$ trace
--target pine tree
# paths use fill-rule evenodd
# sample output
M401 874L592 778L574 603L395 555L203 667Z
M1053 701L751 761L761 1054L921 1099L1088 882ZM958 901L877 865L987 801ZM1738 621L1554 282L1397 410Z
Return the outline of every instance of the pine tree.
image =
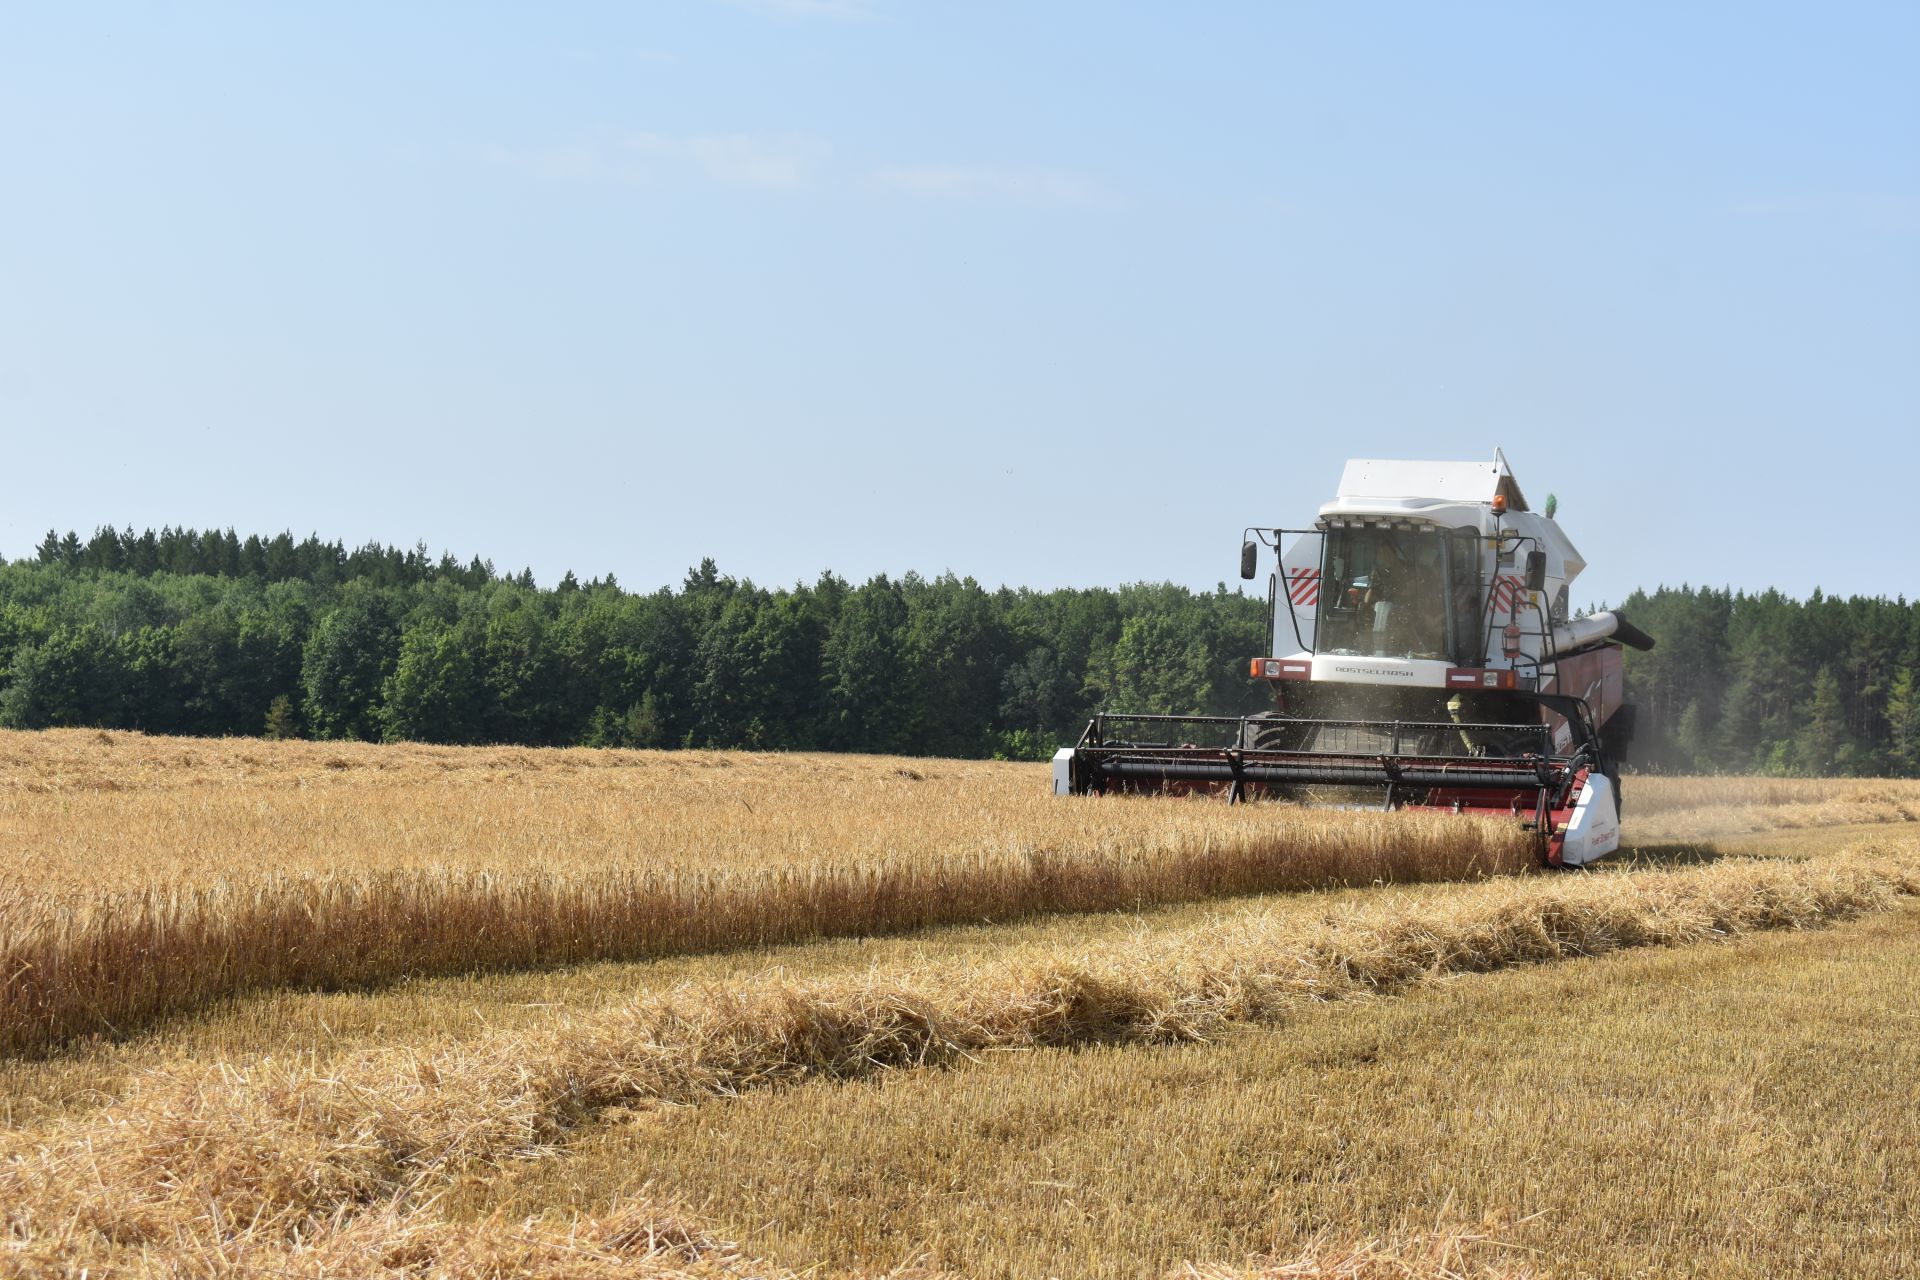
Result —
M117 571L124 567L124 551L119 534L112 526L104 526L97 529L83 550L83 560L87 567L110 571Z
M1697 699L1688 703L1674 734L1675 744L1682 758L1678 763L1690 772L1712 771L1715 764L1712 743L1713 736L1706 725L1702 702Z
M274 696L269 706L261 736L271 740L283 740L299 737L299 729L297 715L291 698L286 693Z
M144 576L151 576L161 571L161 556L158 537L150 527L135 540L130 525L126 536L123 540L128 552L128 566L134 573Z
M1910 666L1898 671L1892 682L1885 710L1891 738L1889 757L1893 770L1904 776L1920 775L1920 690L1916 690L1915 671Z
M1808 776L1826 776L1838 771L1844 762L1845 724L1839 681L1830 666L1822 666L1815 679L1812 699L1805 712L1805 722L1793 741L1793 772Z

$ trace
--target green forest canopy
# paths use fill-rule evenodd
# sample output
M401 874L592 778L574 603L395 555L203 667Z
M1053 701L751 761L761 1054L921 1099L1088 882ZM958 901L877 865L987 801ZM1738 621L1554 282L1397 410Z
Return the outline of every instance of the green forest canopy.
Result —
M411 550L184 529L100 531L88 540L49 533L34 559L0 565L0 726L83 725L166 733L569 745L810 749L1037 758L1076 736L1095 709L1242 715L1269 705L1265 687L1246 678L1246 660L1265 648L1264 598L1221 587L1210 593L1145 582L1115 589L986 590L971 579L880 576L858 586L829 573L810 585L770 589L723 575L707 560L678 587L635 595L609 579L537 589L531 576ZM1920 774L1920 607L1896 600L1665 588L1633 594L1621 607L1660 643L1652 653L1627 652L1629 697L1641 706L1634 764L1646 769L1824 774Z

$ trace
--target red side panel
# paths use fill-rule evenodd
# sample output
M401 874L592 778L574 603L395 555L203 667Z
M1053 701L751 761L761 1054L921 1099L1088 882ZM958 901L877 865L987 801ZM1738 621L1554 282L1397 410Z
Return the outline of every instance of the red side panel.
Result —
M1587 702L1597 725L1604 724L1624 702L1624 689L1622 655L1618 645L1608 644L1596 649L1573 657L1557 659L1558 681L1547 691L1580 697Z

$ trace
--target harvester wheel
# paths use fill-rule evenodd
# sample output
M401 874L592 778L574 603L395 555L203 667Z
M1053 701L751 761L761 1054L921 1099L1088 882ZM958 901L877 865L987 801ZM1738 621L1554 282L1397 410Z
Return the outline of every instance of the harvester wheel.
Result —
M1540 740L1537 734L1531 731L1505 733L1490 731L1474 731L1469 735L1465 730L1459 736L1468 737L1474 753L1485 758L1498 759L1513 759L1538 751L1540 747Z
M1300 728L1294 721L1276 712L1261 712L1247 718L1247 722L1243 727L1240 746L1246 750L1278 750L1295 749L1299 747Z

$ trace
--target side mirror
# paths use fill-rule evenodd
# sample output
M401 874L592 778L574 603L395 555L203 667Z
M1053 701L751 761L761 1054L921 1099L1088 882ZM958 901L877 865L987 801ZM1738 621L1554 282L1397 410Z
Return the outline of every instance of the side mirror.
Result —
M1240 561L1240 575L1242 579L1251 580L1256 576L1258 555L1258 547L1254 541L1249 540L1243 542Z
M1525 578L1526 588L1530 591L1539 591L1544 589L1546 574L1546 553L1541 550L1534 550L1527 553Z

